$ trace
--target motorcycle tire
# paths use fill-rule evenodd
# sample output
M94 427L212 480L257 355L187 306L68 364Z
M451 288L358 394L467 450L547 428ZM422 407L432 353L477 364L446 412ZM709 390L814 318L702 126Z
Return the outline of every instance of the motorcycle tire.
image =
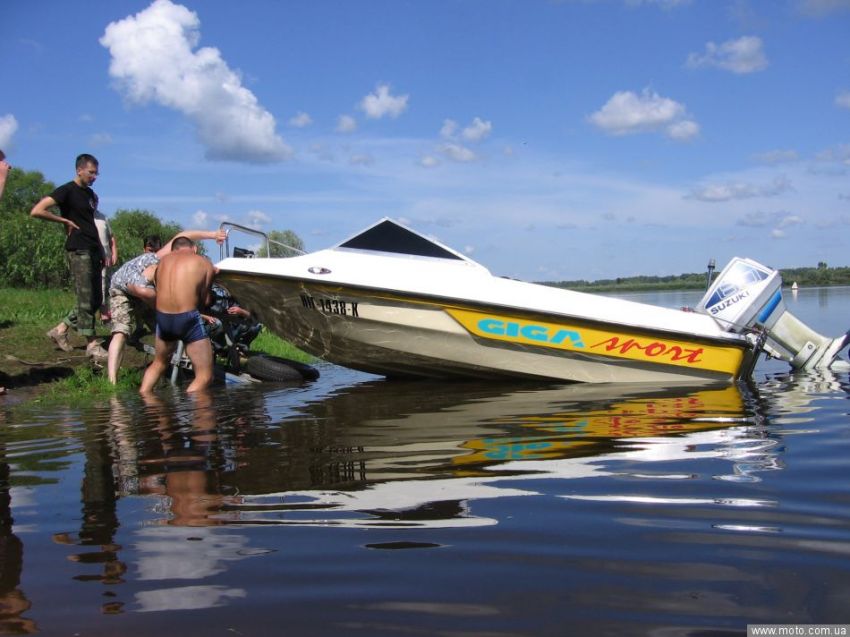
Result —
M263 354L256 354L248 357L241 369L247 374L261 381L276 382L315 380L319 377L319 372L314 367L299 362Z

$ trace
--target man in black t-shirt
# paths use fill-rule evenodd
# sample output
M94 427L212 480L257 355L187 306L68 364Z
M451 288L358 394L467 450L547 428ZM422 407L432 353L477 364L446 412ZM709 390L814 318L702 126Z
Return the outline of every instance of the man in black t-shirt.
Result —
M57 188L33 207L30 213L32 217L64 224L68 235L65 244L66 255L76 294L77 304L62 322L47 333L61 350L73 351L68 332L69 326L87 339L87 355L96 360L106 360L107 353L95 337L95 315L102 302L101 274L102 255L98 232L94 220L94 214L98 207L98 199L91 187L98 175L98 161L93 155L81 154L76 158L76 175L73 180ZM53 214L49 208L59 207L60 215Z

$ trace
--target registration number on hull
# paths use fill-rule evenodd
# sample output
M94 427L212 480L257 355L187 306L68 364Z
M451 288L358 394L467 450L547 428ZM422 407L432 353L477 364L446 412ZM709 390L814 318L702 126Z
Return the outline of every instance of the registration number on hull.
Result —
M300 296L303 307L327 314L340 315L344 316L359 317L358 306L358 302L322 297L316 297L302 293Z

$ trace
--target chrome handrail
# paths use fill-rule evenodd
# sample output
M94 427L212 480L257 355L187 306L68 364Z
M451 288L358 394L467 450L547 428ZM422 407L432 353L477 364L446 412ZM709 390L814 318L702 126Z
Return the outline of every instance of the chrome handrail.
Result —
M230 222L222 222L220 225L220 230L225 230L226 237L220 248L220 258L223 259L230 256L230 249L229 240L231 230L236 230L251 235L261 237L265 245L265 255L271 256L271 244L277 245L299 254L307 254L302 250L298 249L283 243L270 239L266 233L262 231Z

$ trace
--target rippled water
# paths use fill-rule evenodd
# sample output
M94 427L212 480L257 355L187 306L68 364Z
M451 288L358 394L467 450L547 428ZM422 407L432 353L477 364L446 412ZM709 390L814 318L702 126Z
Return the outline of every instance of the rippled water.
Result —
M847 374L790 375L766 361L750 386L681 390L633 386L541 386L467 383L391 382L326 365L318 382L300 387L218 388L208 398L168 390L147 403L132 393L82 407L0 406L0 624L0 632L69 635L267 635L391 635L742 634L748 623L850 623L850 436ZM844 332L850 292L801 293L791 311L826 333ZM685 305L692 300L663 296L649 301Z

